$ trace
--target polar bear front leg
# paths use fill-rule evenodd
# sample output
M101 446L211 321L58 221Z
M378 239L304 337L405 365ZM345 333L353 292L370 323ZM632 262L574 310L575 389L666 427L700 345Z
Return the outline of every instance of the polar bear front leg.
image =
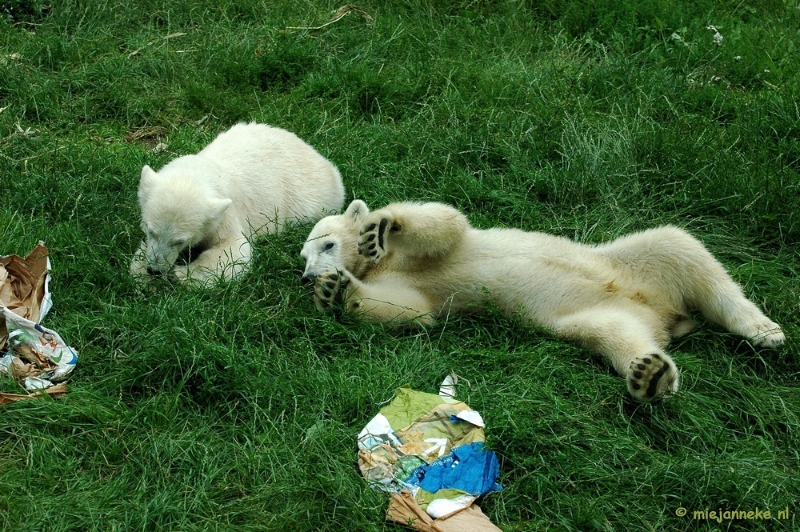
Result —
M314 292L315 305L319 311L324 312L331 310L342 303L346 295L346 290L352 279L349 273L337 270L329 270L316 277Z
M151 275L147 270L146 252L147 244L143 241L132 259L130 267L130 272L139 290L146 289L154 292L157 288L157 282L158 276Z
M389 275L375 281L366 283L355 278L348 271L330 270L316 277L314 291L316 309L323 312L336 309L372 323L380 323L394 325L407 325L411 324L428 325L434 322L433 310L423 295L399 278Z
M363 256L376 263L388 253L389 247L389 232L399 232L400 226L394 224L394 217L392 213L386 209L370 213L362 224L359 231L358 248L358 254Z
M150 276L147 271L146 254L145 256L146 248L146 242L142 242L139 248L134 255L130 267L130 272L135 279L140 282L146 282Z
M399 261L443 256L459 243L470 226L465 216L452 206L436 203L423 203L397 202L368 214L361 223L358 242L358 253L376 263L391 252Z
M175 265L172 272L180 282L190 280L204 283L219 277L227 281L236 277L245 271L249 266L252 250L248 241L243 237L232 242L227 242L203 251L197 258L187 265Z

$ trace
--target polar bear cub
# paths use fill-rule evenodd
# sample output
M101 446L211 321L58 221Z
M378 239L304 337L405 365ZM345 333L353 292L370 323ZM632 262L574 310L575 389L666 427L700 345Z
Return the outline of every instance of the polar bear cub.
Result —
M247 270L251 257L250 238L256 234L281 231L286 221L317 221L326 213L341 210L345 192L339 172L333 164L292 133L282 129L255 123L239 123L220 135L196 155L186 155L173 160L157 172L144 165L138 191L142 219L141 226L146 236L131 265L131 272L140 279L169 273L180 281L190 279L201 281L219 277L229 280ZM188 260L178 261L181 254L190 256Z
M315 281L315 303L320 311L336 308L373 322L430 324L438 314L479 309L482 303L492 303L506 313L521 316L529 325L548 328L560 337L598 351L626 381L629 392L635 399L644 400L676 393L680 382L677 368L665 349L671 339L688 333L694 327L689 312L697 308L710 321L750 340L754 346L774 347L784 343L784 332L752 303L708 250L696 239L680 228L666 226L632 234L602 245L586 245L548 234L510 229L479 230L471 227L462 212L440 203L394 203L372 213L364 202L356 199L342 215L324 217L313 228L300 254L307 261L303 281Z

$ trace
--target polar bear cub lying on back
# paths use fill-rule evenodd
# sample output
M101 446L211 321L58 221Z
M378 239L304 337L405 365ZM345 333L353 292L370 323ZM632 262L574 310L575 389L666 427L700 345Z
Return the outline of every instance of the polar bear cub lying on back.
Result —
M179 280L192 279L202 281L216 277L231 279L247 269L251 256L250 238L255 234L281 231L286 221L317 221L326 213L340 210L344 200L344 189L338 169L310 146L289 131L261 124L236 124L198 153L177 158L155 173L148 165L143 167L138 193L142 219L141 225L146 237L130 266L132 273L140 278L171 273ZM175 264L183 252L190 252L188 264Z
M599 351L626 381L630 394L643 401L678 391L678 369L665 350L670 340L691 331L690 309L699 309L707 319L751 340L754 345L770 347L784 343L782 330L753 304L704 246L684 230L668 226L633 234L602 245L583 245L558 236L512 229L479 230L471 227L464 215L452 207L436 203L394 203L371 213L364 202L356 199L342 215L324 217L315 225L300 254L307 261L303 281L315 281L315 305L323 311L342 305L343 310L373 322L431 323L438 314L475 309L489 301L508 314L519 314L529 325L549 328L561 337Z

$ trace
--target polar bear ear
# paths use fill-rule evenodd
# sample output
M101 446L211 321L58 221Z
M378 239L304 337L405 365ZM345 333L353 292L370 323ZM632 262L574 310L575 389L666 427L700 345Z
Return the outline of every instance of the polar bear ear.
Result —
M210 218L218 222L220 221L223 215L226 210L232 203L232 199L214 199L209 202L209 212Z
M357 199L352 202L345 211L344 215L349 218L354 222L358 222L369 214L369 209L363 200Z
M140 202L144 202L148 196L153 185L158 178L158 174L147 165L145 165L142 170L138 191L138 197Z
M142 169L140 184L140 188L146 188L150 185L157 179L158 175L149 165L145 165Z

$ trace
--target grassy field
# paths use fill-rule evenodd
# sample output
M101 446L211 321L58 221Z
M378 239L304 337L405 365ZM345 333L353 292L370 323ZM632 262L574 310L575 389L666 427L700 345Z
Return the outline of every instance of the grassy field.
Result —
M451 369L463 378L457 394L486 419L488 446L500 456L503 490L487 496L480 506L505 531L552 530L797 530L800 526L800 344L800 106L800 9L794 0L513 1L369 0L329 25L338 2L240 0L55 2L0 1L0 254L26 253L41 239L51 250L54 308L44 321L79 351L80 360L64 399L20 402L0 409L0 530L179 530L372 531L401 529L384 521L387 497L368 488L355 469L355 436L399 385L432 392ZM304 263L298 255L309 225L256 241L253 268L241 281L194 291L170 286L143 296L126 272L141 237L136 189L142 165L159 167L179 155L194 153L237 121L263 121L294 131L339 166L349 195L375 207L398 199L435 200L457 205L478 227L505 226L550 232L591 243L666 223L686 227L709 247L759 306L786 330L788 343L777 351L755 350L745 341L706 323L670 347L682 374L682 392L668 401L640 405L627 398L624 382L593 354L498 314L452 317L425 331L398 332L318 314L299 278ZM694 520L694 510L771 510L773 519ZM18 389L4 376L0 389Z

